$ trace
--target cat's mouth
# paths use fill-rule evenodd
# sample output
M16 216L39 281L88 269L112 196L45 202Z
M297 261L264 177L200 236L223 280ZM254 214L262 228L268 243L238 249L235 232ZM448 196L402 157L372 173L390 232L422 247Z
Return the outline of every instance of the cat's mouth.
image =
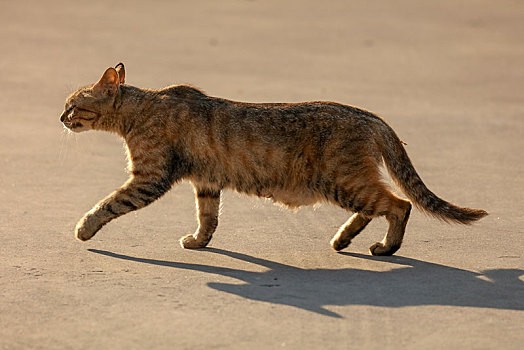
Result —
M83 124L79 122L64 121L63 124L66 127L71 130L74 130L75 128L79 128L83 126Z

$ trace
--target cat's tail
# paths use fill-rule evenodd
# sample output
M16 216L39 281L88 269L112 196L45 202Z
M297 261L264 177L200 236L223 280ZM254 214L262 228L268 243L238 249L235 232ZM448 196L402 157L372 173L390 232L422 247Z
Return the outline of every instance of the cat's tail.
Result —
M385 125L385 127L380 134L382 135L381 140L376 140L384 160L387 168L393 179L415 206L427 213L439 219L450 222L455 222L465 224L469 224L489 214L485 210L459 207L440 198L427 188L413 166L401 141L395 133L389 126Z

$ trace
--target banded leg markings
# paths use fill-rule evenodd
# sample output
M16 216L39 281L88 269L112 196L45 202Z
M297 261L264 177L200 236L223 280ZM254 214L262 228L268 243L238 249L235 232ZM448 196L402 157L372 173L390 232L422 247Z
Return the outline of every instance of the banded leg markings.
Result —
M193 249L202 248L208 244L212 237L212 236L218 225L218 218L220 202L220 191L195 187L195 193L198 215L198 221L199 225L196 232L192 235L188 235L181 238L180 242L183 248Z

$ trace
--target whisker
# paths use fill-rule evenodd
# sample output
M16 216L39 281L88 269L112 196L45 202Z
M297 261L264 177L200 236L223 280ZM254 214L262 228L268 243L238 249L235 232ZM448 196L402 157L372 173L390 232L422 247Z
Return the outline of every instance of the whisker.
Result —
M64 161L64 153L63 149L64 149L65 130L63 129L60 136L59 146L59 150L58 159L61 167L63 165Z

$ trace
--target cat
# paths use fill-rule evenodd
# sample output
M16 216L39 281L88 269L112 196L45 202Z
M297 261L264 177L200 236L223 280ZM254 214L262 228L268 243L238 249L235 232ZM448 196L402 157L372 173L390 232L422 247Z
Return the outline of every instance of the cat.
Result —
M125 67L120 63L114 68L108 68L97 83L80 89L68 96L60 120L70 131L102 130L119 134L125 141L129 163L130 178L121 187L94 206L76 225L75 234L79 240L88 241L108 222L122 215L146 206L160 197L180 180L189 180L194 188L198 217L198 227L195 233L182 237L179 241L184 248L204 248L209 242L218 225L221 191L227 189L267 198L292 208L327 201L354 214L340 228L331 241L331 246L338 251L347 247L374 217L385 216L390 226L383 240L372 245L369 252L374 255L392 255L400 248L412 206L410 202L395 195L383 180L379 169L383 162L394 180L409 199L421 210L445 221L469 224L487 215L486 210L462 208L441 199L427 188L415 170L400 139L382 118L363 109L331 102L281 103L243 103L208 96L196 88L185 85L168 87L160 90L143 89L125 84Z

